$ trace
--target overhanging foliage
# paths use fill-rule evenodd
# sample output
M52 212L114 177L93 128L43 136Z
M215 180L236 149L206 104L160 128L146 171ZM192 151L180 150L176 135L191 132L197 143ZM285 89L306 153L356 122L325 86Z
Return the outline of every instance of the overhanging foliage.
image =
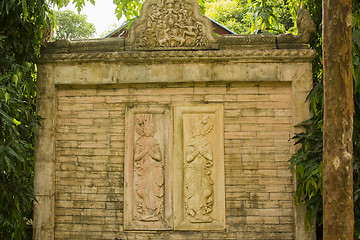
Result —
M0 121L0 233L0 239L25 239L31 237L32 225L32 209L34 197L33 188L33 163L34 131L36 122L35 105L35 81L36 70L33 62L35 57L39 55L41 35L42 30L45 26L45 15L48 10L44 1L40 0L13 1L1 1L0 6Z

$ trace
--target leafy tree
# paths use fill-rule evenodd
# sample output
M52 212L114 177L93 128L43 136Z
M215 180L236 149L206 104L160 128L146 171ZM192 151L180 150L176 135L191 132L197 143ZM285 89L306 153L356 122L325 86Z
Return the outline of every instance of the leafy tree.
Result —
M95 4L95 0L72 0L72 4L74 4L78 12L79 14L84 6L85 6L86 2L91 2L94 6ZM47 0L48 3L53 6L57 6L59 8L66 7L70 2L70 0Z
M117 6L115 10L116 15L119 20L122 16L125 16L128 22L129 21L130 22L140 16L140 13L141 7L145 0L113 0L113 3Z
M286 2L274 0L219 0L215 1L207 1L205 4L205 14L215 20L237 33L241 34L260 33L273 33L277 34L287 31L293 27L296 16L292 16L290 10L290 5Z
M262 30L269 31L273 30L278 31L277 27L276 26L278 22L277 17L275 14L275 9L278 7L276 3L272 1L263 0L257 1L259 0L249 0L249 9L251 13L250 16L252 22L251 27L251 31L255 33L261 32Z
M55 28L54 34L52 36L52 40L61 39L69 39L67 40L76 39L83 39L92 37L96 31L94 24L87 22L87 16L83 14L77 14L69 10L63 11L54 11L55 20L54 24Z
M247 18L247 13L248 9L245 7L247 6L245 1L241 1L239 2L235 0L218 0L220 1L205 2L205 15L209 17L227 27L237 33L242 34L249 34L251 26Z
M0 122L0 239L13 239L30 238L32 229L31 223L32 215L32 206L35 199L33 191L33 160L34 130L36 121L35 108L35 81L36 69L33 63L35 57L39 55L41 36L42 31L46 25L45 18L48 7L44 0L26 0L22 1L0 1L0 8Z
M118 19L119 19L123 16L125 16L128 22L130 23L134 20L140 16L140 13L142 5L145 1L146 0L113 0L113 2L116 6L115 12ZM205 14L205 0L197 0L200 6L201 12L201 13ZM77 0L80 1L82 0Z
M53 4L60 7L68 4L69 0L17 0L0 1L0 119L0 239L31 239L32 225L32 209L35 199L33 188L33 165L34 143L34 130L36 126L37 119L35 111L36 91L36 67L34 63L35 58L39 56L43 32L48 28L46 20L51 13L48 4ZM74 0L79 10L84 4L84 0Z

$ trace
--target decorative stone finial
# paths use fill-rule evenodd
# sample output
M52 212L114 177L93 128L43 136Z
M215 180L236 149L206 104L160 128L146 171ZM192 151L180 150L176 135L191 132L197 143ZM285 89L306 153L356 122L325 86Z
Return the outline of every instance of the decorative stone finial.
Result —
M312 19L310 13L303 4L299 10L296 21L298 30L298 35L286 34L282 34L277 37L277 42L280 48L282 48L282 46L286 46L290 43L293 47L294 45L292 44L306 44L310 42L312 36L315 32L316 31L315 24Z
M200 8L196 0L147 0L143 5L140 18L136 20L131 24L129 37L126 41L126 48L133 50L144 50L191 49L214 49L218 48L217 41L214 36L211 23L209 19L200 13Z

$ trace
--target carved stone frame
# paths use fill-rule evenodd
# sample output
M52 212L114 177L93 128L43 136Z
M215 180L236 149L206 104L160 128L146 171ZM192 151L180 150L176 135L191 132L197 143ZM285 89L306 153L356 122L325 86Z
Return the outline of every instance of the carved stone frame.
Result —
M134 106L126 106L125 127L125 150L124 173L124 230L167 230L172 229L173 224L172 217L172 185L171 181L172 171L172 163L170 158L172 151L172 131L171 124L172 120L171 115L171 109L166 105L138 105ZM164 180L163 219L158 221L141 221L135 218L136 212L136 190L134 178L134 164L135 140L136 131L135 128L136 121L135 116L137 114L149 114L158 115L159 120L156 124L158 130L156 134L161 135L159 143L162 151Z
M223 105L219 104L199 104L197 105L175 106L174 111L174 193L174 226L175 230L221 230L225 228L225 191L224 168L224 138ZM212 179L214 183L214 202L211 214L213 221L211 222L191 223L186 215L184 203L184 124L184 114L206 114L213 115L214 120L213 124L213 142L213 166L211 170Z

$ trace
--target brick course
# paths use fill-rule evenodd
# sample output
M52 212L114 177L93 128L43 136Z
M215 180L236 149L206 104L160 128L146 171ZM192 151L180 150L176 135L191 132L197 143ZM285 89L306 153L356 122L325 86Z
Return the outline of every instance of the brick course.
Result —
M294 185L292 171L288 169L288 161L292 152L292 143L287 140L291 137L293 125L292 112L292 87L290 82L254 82L236 83L222 84L176 84L119 86L112 88L100 88L58 89L56 93L56 117L55 210L55 239L237 239L295 239L295 215L293 203ZM123 232L123 208L125 128L125 105L138 103L147 104L223 103L224 107L226 219L226 231L204 232L170 231Z

